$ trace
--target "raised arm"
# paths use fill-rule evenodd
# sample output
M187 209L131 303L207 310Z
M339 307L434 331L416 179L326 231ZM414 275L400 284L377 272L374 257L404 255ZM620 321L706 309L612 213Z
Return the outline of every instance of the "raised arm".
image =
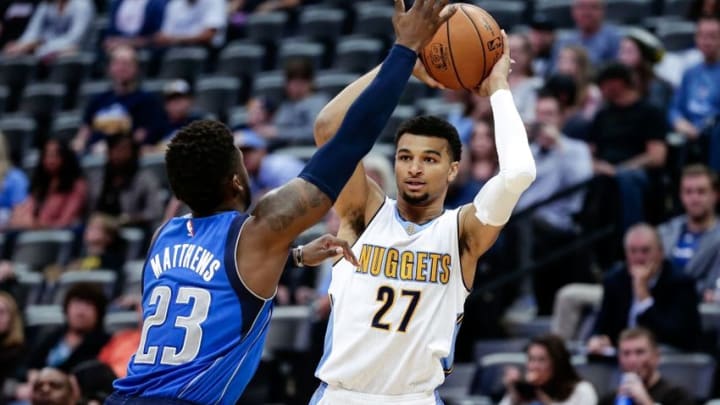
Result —
M460 240L462 252L463 278L467 287L473 284L476 260L493 244L502 228L507 222L522 192L529 187L536 175L536 170L533 157L529 147L527 134L510 92L507 79L511 63L507 38L503 30L505 48L501 59L497 62L488 78L482 83L477 92L482 96L489 96L494 117L496 145L499 164L499 173L489 180L478 193L472 203L463 207L460 214Z
M440 12L448 1L418 0L409 11L405 12L402 0L395 0L396 12L393 18L397 40L377 75L348 109L336 135L316 152L298 178L266 195L258 204L256 209L244 228L238 248L238 264L241 277L251 290L264 297L270 297L274 292L281 274L290 244L300 233L320 220L328 211L361 160L370 150L385 125L396 105L416 62L417 52L432 36L436 30L451 14L440 17Z

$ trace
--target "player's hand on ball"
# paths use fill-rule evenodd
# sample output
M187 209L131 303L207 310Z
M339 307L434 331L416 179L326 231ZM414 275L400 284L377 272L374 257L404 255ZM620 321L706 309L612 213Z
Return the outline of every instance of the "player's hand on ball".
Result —
M325 260L342 254L351 264L358 266L359 264L349 245L346 241L329 234L325 234L309 243L302 248L303 263L307 265L314 266L321 264Z
M421 50L426 43L430 41L439 27L453 15L455 11L455 7L449 7L444 12L443 10L450 0L416 0L410 10L405 11L404 0L395 0L395 13L392 20L396 36L396 43L407 47L417 52Z
M412 75L432 88L446 89L447 88L431 77L420 60L417 60Z
M501 30L504 46L503 54L493 67L492 71L476 90L477 95L488 97L496 91L502 89L509 89L508 77L511 69L512 61L510 57L509 44L506 32Z

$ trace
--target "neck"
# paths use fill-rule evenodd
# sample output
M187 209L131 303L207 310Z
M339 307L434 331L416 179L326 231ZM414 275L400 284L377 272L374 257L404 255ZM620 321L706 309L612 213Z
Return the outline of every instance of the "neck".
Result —
M647 389L649 389L653 387L659 380L661 376L660 375L659 371L655 370L648 380L644 382Z
M696 218L688 217L687 225L687 229L691 232L697 233L698 232L703 232L708 230L714 226L716 222L716 216L710 213L702 217Z
M640 96L639 97L639 92L633 89L626 91L623 95L619 97L616 103L617 105L622 106L628 106L637 102Z
M582 31L582 35L586 37L589 37L596 34L600 29L602 25L599 25L595 26L587 27L581 30Z
M444 201L445 193L440 200L438 199L425 206L412 205L407 202L401 197L397 199L397 207L401 217L406 220L418 224L424 224L441 215L443 211L442 201Z
M113 87L115 92L119 94L127 94L135 90L136 86L136 82L131 80L132 81L119 82L115 82Z
M713 64L717 62L718 60L718 54L713 54L715 55L707 55L705 58L705 63L708 64Z

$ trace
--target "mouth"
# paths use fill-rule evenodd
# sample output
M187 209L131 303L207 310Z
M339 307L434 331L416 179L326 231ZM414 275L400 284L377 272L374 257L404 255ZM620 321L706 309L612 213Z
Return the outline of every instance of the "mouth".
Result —
M411 191L418 191L422 189L425 185L425 183L421 181L415 180L406 180L405 183L406 187Z

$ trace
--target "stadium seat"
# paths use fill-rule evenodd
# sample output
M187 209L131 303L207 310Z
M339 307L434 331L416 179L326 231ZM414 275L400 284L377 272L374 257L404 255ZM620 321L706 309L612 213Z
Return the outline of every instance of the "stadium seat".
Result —
M111 89L111 82L108 80L99 80L95 81L89 81L81 84L78 96L76 102L76 107L81 110L83 110L91 100L100 94L105 92Z
M462 103L456 103L448 102L440 98L422 98L415 101L414 105L422 114L438 116L438 117L447 118L452 112L462 112L464 107L463 107Z
M59 305L28 305L24 311L24 319L26 327L57 326L63 325L64 321L64 315L62 307Z
M415 108L410 106L404 106L400 105L395 109L383 130L379 138L379 142L390 143L394 143L395 134L401 123L415 116Z
M218 67L218 74L240 78L250 77L258 72L262 70L266 54L265 48L259 44L246 42L234 41L227 45L220 53Z
M678 16L682 18L687 16L690 10L693 0L663 0L663 15L668 16Z
M63 265L67 263L70 258L74 235L72 231L66 230L34 230L32 231L24 231L19 234L17 238L12 256L12 261L26 264L32 270L40 270L49 265L56 264Z
M256 75L253 85L253 90L252 92L253 96L260 96L265 97L277 103L283 100L285 95L285 82L284 73L280 71L270 71L268 72L262 72Z
M112 299L115 286L117 280L117 276L115 272L111 270L105 270L100 269L87 271L79 270L78 271L72 270L66 271L61 274L58 283L58 287L55 292L55 296L54 303L61 304L68 290L74 285L81 283L90 283L100 286L108 299Z
M128 227L124 227L119 230L119 237L125 242L125 252L126 260L135 260L143 258L144 254L143 250L145 242L145 233L141 228Z
M535 5L534 15L536 19L543 19L554 22L558 28L570 28L574 27L574 22L572 18L570 10L572 4L572 0L540 0Z
M522 0L475 0L474 3L489 12L500 26L508 32L515 26L522 24L526 6L526 2Z
M206 112L212 113L222 121L226 120L226 116L227 107L236 105L238 103L241 86L240 80L234 77L215 76L202 78L198 80L195 90L195 101L197 106L201 109Z
M272 358L274 352L281 351L306 351L310 344L309 337L310 327L313 315L312 310L309 306L301 306L276 306L273 311L271 320L264 349L263 358Z
M333 66L336 68L351 72L364 73L368 71L379 63L383 49L383 44L380 40L371 38L349 37L341 39L338 43L336 49L336 53Z
M0 117L4 111L5 111L8 104L8 99L10 95L10 90L7 86L1 85L0 86Z
M549 316L544 317L538 317L530 319L512 319L508 320L508 326L507 324L508 333L512 336L531 338L542 334L549 333L550 331L551 320Z
M468 405L472 404L479 405L491 405L492 401L486 397L470 396L470 390L476 371L476 366L473 364L455 364L452 373L446 377L442 385L438 388L438 392L441 398L446 405Z
M319 43L302 40L296 40L294 41L284 41L280 47L278 53L278 69L283 69L286 64L289 60L300 58L310 60L316 72L323 67L324 50L324 46Z
M197 77L201 74L204 69L208 56L208 51L200 47L186 47L182 48L172 48L167 51L163 57L162 64L159 75L160 78L171 79L175 79L180 78L185 80L192 85Z
M228 109L226 114L227 118L227 123L230 128L234 128L243 127L247 126L248 122L248 114L246 106L236 106Z
M256 42L266 44L276 44L281 42L285 29L288 17L284 12L271 12L269 13L254 13L249 16L247 22L247 34L248 38Z
M495 353L504 353L523 352L529 343L529 339L525 338L504 338L502 339L482 339L477 341L474 346L474 358L479 360L488 355Z
M141 294L142 286L143 269L145 264L144 260L132 260L125 263L123 269L125 280L125 285L123 290L123 294L137 295Z
M110 334L113 334L120 331L128 329L134 329L138 328L139 322L139 313L136 311L114 311L106 314L104 321L105 331Z
M709 355L704 353L699 353L685 354L677 353L675 354L664 354L661 356L659 368L661 375L669 381L681 386L693 395L697 401L703 401L709 399L712 393L714 374L716 366L715 360Z
M658 27L656 32L658 37L665 47L668 52L684 50L693 48L695 45L695 35L696 27L694 23L686 21L679 21L677 22L669 22Z
M37 119L49 120L57 111L60 111L66 92L63 85L55 83L34 83L28 85L24 90L21 100L20 110L31 115Z
M7 114L0 118L0 130L3 134L9 149L11 160L17 165L22 164L23 158L32 147L34 143L36 127L35 121L27 115L21 114Z
M339 93L343 89L359 77L359 75L351 73L323 73L321 72L316 75L315 82L315 87L317 91L324 93L329 97L333 97Z
M589 382L594 386L599 398L609 393L616 388L621 374L617 366L602 362L588 362L586 356L573 356L573 364L580 377Z
M147 154L142 156L140 160L140 169L145 170L149 170L155 173L162 186L164 190L169 190L169 182L167 177L167 173L165 165L165 156L161 152L156 154Z
M515 353L496 353L484 356L480 361L478 367L471 390L471 394L488 396L494 399L500 395L504 390L502 380L504 369L508 366L515 366L521 369L525 367L526 357L525 353L513 352Z
M38 272L30 272L26 266L20 263L13 263L15 278L17 282L16 292L15 296L19 307L24 307L31 303L36 302L41 293L44 281L44 278L42 274Z
M65 101L65 107L73 107L75 103L74 97L80 84L90 75L95 58L92 53L80 53L78 54L61 56L56 59L50 67L49 82L61 84L65 86L68 97Z
M400 98L399 104L404 105L412 105L419 99L426 97L428 94L428 86L413 76L408 80L408 81L402 94Z
M143 90L154 95L158 97L162 97L163 90L165 86L171 79L147 79L142 81L140 85Z
M394 37L394 31L392 23L392 17L394 13L394 8L390 5L374 3L359 3L355 6L356 18L353 33L376 37L380 38L387 42Z
M81 113L76 112L59 113L53 120L51 128L51 137L68 143L74 138L83 123Z
M104 155L94 154L90 154L82 157L80 163L83 170L87 178L103 178L102 174L104 170L106 159Z
M653 13L653 0L606 0L605 5L605 18L609 21L624 24L635 24L652 15Z
M81 42L81 50L88 52L95 52L100 44L100 39L103 35L104 32L110 24L107 16L99 14L92 20Z
M299 19L299 34L312 38L328 42L333 42L342 35L343 30L346 18L346 13L344 10L321 7L305 8L300 14Z

